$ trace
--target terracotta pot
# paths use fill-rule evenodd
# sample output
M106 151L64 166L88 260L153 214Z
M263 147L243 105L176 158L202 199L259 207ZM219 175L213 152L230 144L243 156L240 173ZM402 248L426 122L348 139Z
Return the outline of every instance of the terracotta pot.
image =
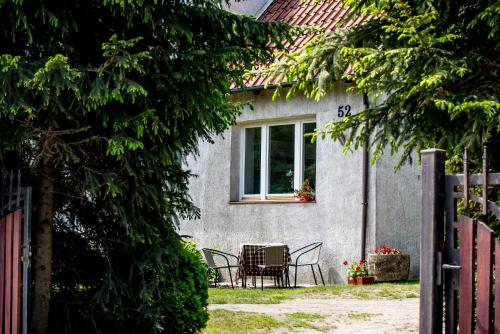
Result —
M362 285L373 284L375 282L375 278L372 276L367 276L363 277L356 277L357 285Z
M375 282L375 278L372 276L363 276L365 277L348 278L348 284L351 285L363 285L372 284Z
M379 282L390 281L407 280L409 275L410 263L410 259L409 255L393 254L368 254L368 271L371 276L374 276L376 281Z

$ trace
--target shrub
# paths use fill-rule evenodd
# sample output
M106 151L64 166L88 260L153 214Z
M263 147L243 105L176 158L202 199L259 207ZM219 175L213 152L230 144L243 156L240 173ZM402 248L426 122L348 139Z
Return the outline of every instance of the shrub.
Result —
M146 247L122 247L119 242L108 248L103 244L99 249L80 233L57 228L55 232L56 239L54 245L56 255L55 259L49 333L69 333L73 334L100 333L125 333L129 334L150 333L186 334L199 333L205 326L208 319L207 307L208 297L207 269L194 243L181 241L173 234L165 234L163 242ZM106 270L112 268L112 275Z
M207 269L206 265L202 259L202 255L193 242L184 242L180 254L178 271L177 300L177 322L180 333L196 333L205 327L208 317L207 304L208 306L208 284Z

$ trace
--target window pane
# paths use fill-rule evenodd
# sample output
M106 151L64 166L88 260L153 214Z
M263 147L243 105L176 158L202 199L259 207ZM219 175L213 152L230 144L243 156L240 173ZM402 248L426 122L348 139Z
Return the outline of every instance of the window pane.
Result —
M309 179L310 182L313 188L315 188L316 168L316 142L311 143L311 137L307 136L309 137L304 137L304 180ZM307 123L303 125L304 130L304 134L313 132L316 126L316 123Z
M270 129L269 162L269 193L273 194L286 193L293 193L294 165L294 130L295 126L292 123L291 125L271 126Z
M251 128L245 129L245 167L244 194L260 194L260 182L261 160L261 127L258 128Z

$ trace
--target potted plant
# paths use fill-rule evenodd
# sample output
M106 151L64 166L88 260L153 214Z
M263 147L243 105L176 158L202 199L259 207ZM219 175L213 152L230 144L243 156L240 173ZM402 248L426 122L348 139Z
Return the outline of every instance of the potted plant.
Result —
M315 198L315 194L314 189L311 184L309 179L305 179L300 189L294 191L294 195L295 199L301 202L306 202L313 201Z
M405 255L400 249L383 245L375 249L373 253L368 255L368 270L370 275L374 276L377 282L392 281L404 280L408 279L410 266L410 259L409 255Z
M347 260L343 260L343 264L346 268L348 276L348 285L357 285L374 284L374 277L368 275L368 270L367 265L365 261L353 262L349 263Z

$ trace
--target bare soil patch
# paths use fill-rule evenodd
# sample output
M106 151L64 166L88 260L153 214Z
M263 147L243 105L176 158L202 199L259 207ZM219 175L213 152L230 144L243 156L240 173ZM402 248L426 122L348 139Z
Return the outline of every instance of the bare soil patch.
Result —
M366 300L350 298L333 297L319 299L301 299L285 300L278 304L213 304L209 306L209 310L215 310L220 309L238 312L245 312L268 315L281 321L289 319L291 314L304 313L314 315L323 315L318 320L314 322L315 328L305 328L298 326L294 328L281 328L269 329L269 333L281 334L286 333L325 333L348 334L353 333L376 334L394 333L403 334L418 333L419 298L395 299L374 299Z

